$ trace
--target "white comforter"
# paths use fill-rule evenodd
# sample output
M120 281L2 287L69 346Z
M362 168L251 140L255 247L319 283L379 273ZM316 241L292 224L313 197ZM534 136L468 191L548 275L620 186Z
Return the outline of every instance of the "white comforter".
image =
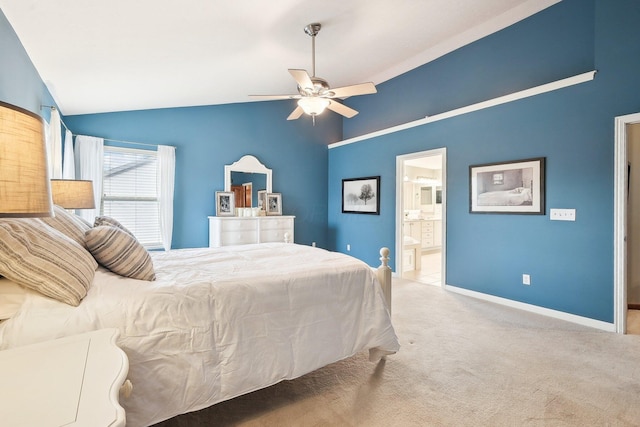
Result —
M130 363L129 377L134 385L132 397L120 400L127 413L127 426L149 425L179 414L204 408L218 402L301 375L366 349L373 349L378 354L393 353L399 348L379 284L370 268L360 261L345 255L299 245L274 243L213 249L187 249L152 254L158 280L149 282L123 278L100 268L87 296L78 307L72 307L31 293L18 315L0 324L0 348L8 348L107 327L120 329L119 345L127 353Z

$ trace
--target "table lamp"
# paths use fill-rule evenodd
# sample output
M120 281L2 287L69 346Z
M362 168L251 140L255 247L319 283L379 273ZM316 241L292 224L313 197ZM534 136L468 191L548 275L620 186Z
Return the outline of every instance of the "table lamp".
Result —
M42 118L34 113L0 101L0 217L48 217L53 216L53 208L48 173L47 155L44 134L44 126Z
M67 209L91 209L95 208L95 204L92 181L88 180L51 179L51 186L53 203Z

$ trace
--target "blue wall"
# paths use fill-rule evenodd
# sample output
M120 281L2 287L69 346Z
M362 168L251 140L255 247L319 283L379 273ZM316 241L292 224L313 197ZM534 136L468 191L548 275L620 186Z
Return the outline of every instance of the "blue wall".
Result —
M208 246L208 227L207 216L215 214L214 196L216 191L224 188L223 166L236 161L245 154L253 154L273 171L273 191L282 193L284 215L295 215L295 242L305 244L316 242L319 247L326 247L327 202L327 143L342 139L341 119L335 114L322 115L313 127L308 117L293 121L285 121L294 106L290 101L151 110L62 117L73 133L153 144L167 144L176 146L176 169L173 248ZM50 109L40 109L40 105L56 105L4 14L0 10L0 100L32 111L50 120Z
M361 114L344 125L344 135L348 138L581 73L595 69L599 70L594 81L329 150L329 228L332 246L343 252L347 243L352 244L352 254L374 265L378 262L369 247L395 246L395 156L447 146L447 209L446 284L608 322L613 322L613 187L614 117L640 111L640 25L640 3L634 0L606 1L566 0L523 21L381 85L376 98L349 100ZM546 156L546 206L577 209L577 222L551 222L547 216L469 214L469 165ZM340 214L341 178L381 175L382 187L381 215L376 217ZM522 273L531 274L532 286L521 285Z
M245 154L252 154L273 171L272 191L282 193L284 215L295 215L295 243L310 244L315 241L321 247L326 247L327 175L328 154L325 141L341 139L341 121L333 114L316 121L315 127L305 118L288 122L286 118L294 106L288 101L268 102L151 110L72 116L66 116L65 121L75 134L85 134L120 140L176 146L176 179L175 183L173 248L208 246L208 216L215 215L215 192L224 190L224 165L233 163Z
M528 19L378 86L378 95L352 98L346 101L361 114L342 123L336 115L327 116L313 128L308 121L284 121L292 107L289 102L254 103L89 115L64 118L74 132L177 147L177 163L174 247L205 246L207 241L207 216L214 213L214 192L223 188L223 166L251 153L274 171L274 190L283 193L284 214L296 214L296 242L307 244L314 240L321 246L341 250L350 242L353 254L372 265L379 263L372 247L395 246L395 159L397 155L447 146L447 284L605 321L613 322L613 117L640 111L640 25L640 2L633 0L565 0ZM540 156L547 157L547 207L577 208L577 222L550 222L548 216L474 215L468 213L468 166L474 164ZM0 12L0 100L49 116L38 106L54 102L7 21ZM326 151L326 143L363 134L595 69L599 70L595 81ZM340 214L341 180L345 178L381 175L381 215ZM532 286L521 286L521 273L531 274Z
M15 105L33 112L44 117L48 121L50 117L50 109L40 109L41 105L55 106L53 98L40 77L14 31L1 10L0 11L0 101Z

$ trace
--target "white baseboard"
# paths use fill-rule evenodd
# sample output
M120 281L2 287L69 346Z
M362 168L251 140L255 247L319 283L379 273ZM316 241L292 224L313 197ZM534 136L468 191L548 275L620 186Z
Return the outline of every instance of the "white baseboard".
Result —
M542 315L601 330L609 332L616 332L614 324L559 311L498 297L449 285L444 285L445 290L502 305Z

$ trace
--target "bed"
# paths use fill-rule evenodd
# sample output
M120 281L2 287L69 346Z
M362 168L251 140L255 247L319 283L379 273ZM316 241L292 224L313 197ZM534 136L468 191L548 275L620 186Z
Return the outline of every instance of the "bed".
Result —
M531 190L528 188L522 187L518 187L510 190L500 191L492 191L478 194L477 201L478 206L511 206L530 205L532 202Z
M288 243L263 244L144 253L152 260L154 280L139 280L117 274L99 263L85 294L76 306L44 295L42 290L26 289L5 278L0 279L0 295L22 292L20 297L6 298L4 321L0 321L0 350L103 328L117 328L120 332L118 344L127 354L130 363L129 376L135 390L128 399L121 398L129 426L145 426L299 376L368 349L372 362L399 350L399 344L391 323L387 300L376 271L353 257L316 248ZM0 252L5 237L0 223ZM6 268L0 258L0 274ZM391 276L387 266L384 274Z

